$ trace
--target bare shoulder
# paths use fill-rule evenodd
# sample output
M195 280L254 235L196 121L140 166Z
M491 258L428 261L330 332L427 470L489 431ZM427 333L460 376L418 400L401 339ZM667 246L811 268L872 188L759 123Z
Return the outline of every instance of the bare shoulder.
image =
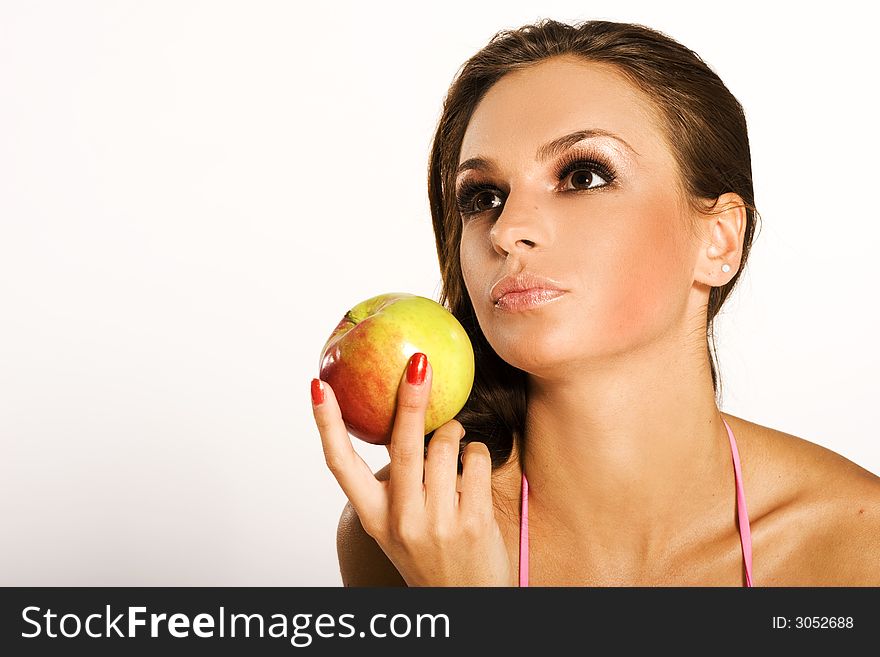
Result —
M805 467L811 470L809 483L802 492L804 509L813 509L815 521L810 533L814 579L819 585L836 586L880 586L880 477L833 451L806 441L801 441L809 446L803 449L810 458L805 460Z
M337 553L343 585L349 587L393 587L406 586L405 581L376 541L364 530L356 511L348 501L342 511L337 530ZM390 463L375 473L379 480L388 480Z
M747 496L750 482L756 507L749 506L749 514L753 521L755 545L755 573L757 585L798 586L880 586L880 477L836 452L821 445L793 435L749 422L724 413L739 442Z

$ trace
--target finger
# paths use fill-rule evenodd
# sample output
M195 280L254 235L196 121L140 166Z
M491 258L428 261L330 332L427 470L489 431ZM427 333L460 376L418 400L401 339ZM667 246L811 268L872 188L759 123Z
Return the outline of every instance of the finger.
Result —
M411 357L400 383L389 451L390 455L390 475L389 479L391 503L399 512L416 505L423 507L424 503L423 479L425 456L425 417L432 378L432 369L424 354L416 353ZM424 378L422 382L418 382L420 371Z
M459 506L462 513L479 515L492 509L491 468L491 459L489 450L486 444L481 442L471 442L465 446L462 457L463 468L461 476Z
M457 421L453 419L440 427L435 431L429 443L424 477L425 483L426 507L436 520L451 516L456 504L456 487L458 476L458 462L460 441L465 435L464 427Z
M383 444L388 454L390 460L391 454L391 447L390 443ZM424 451L424 458L427 458L427 446L425 446Z
M326 464L362 520L382 511L384 494L382 483L378 481L369 467L353 447L332 387L319 379L312 379L312 404L314 416L321 438ZM319 403L314 403L317 396ZM320 398L323 391L323 402Z

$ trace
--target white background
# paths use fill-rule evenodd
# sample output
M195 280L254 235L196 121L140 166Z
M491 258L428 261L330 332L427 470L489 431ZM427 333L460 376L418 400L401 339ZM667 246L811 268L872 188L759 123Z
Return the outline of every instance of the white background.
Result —
M805 10L799 4L737 3L717 10L702 3L569 1L404 3L174 2L1 2L0 11L0 585L340 585L334 535L345 497L325 466L309 402L309 380L317 374L319 350L342 314L355 302L385 291L406 291L437 299L440 281L425 187L428 147L447 88L459 67L498 31L549 17L569 22L595 18L636 22L664 31L701 55L743 104L749 124L757 204L764 218L743 280L716 323L726 411L826 446L876 473L880 471L876 423L878 224L877 202L876 30L865 9L842 1ZM355 442L375 470L387 462L386 449Z

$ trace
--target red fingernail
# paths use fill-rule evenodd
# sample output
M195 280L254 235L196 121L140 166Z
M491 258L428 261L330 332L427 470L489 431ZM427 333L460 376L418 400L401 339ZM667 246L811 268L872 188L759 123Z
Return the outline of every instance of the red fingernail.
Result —
M427 358L425 354L419 352L414 354L410 359L407 370L407 380L409 384L416 385L421 385L425 380L427 369Z
M323 403L324 399L324 391L323 386L321 380L317 378L313 378L311 382L311 395L313 404L317 406Z

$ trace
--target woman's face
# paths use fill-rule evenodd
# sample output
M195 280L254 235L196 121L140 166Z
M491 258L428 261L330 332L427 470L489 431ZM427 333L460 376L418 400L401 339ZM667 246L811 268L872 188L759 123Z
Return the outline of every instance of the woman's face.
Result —
M557 57L506 75L492 86L476 108L463 139L459 164L476 157L488 161L486 166L459 172L455 191L466 192L466 183L476 184L460 205L462 225L460 256L465 284L481 327L490 345L506 362L533 374L550 374L559 365L595 361L628 352L673 330L683 319L694 279L696 247L677 193L677 166L663 139L648 99L608 66ZM554 279L566 292L557 299L533 309L515 312L496 307L489 292L500 277L525 271ZM545 144L571 133L597 129L617 136L588 137L543 160L535 156Z

